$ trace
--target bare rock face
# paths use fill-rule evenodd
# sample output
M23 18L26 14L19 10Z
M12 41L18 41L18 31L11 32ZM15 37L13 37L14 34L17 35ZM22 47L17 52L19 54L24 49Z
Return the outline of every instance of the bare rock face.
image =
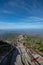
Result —
M13 50L13 46L10 44L6 42L1 40L0 43L0 65L5 65L10 64L11 59L12 59Z

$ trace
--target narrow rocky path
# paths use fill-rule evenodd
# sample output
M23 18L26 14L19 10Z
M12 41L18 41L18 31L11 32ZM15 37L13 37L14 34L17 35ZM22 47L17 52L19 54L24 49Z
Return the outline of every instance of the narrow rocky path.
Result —
M12 53L14 53L12 58L11 65L32 65L30 63L30 59L28 55L24 46L23 47L23 43L22 45L21 43L17 45L16 50Z
M22 60L24 64L27 65L31 65L30 62L30 58L27 53L26 50L26 49L23 45L22 43L19 43L18 47L21 55L21 62Z
M22 65L20 53L18 48L15 49L17 50L14 50L11 62L11 65Z

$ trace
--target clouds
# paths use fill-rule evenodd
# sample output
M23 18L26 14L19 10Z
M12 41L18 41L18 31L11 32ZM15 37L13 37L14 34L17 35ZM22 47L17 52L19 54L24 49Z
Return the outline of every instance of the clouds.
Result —
M21 19L23 22L30 23L35 24L33 23L38 24L36 23L40 24L38 23L43 23L43 18L32 16L29 17Z
M17 22L13 21L14 22L0 22L0 29L27 29L25 28L29 29L27 28L32 29L30 28L35 29L43 29L43 19L42 18L34 17L29 17L28 19L24 19L20 22L21 21Z
M33 23L35 24L31 23L25 23L27 22L23 23L25 22L21 23L23 22L19 23L13 23L15 22L11 23L5 22L0 22L0 29L27 29L25 28L30 29L43 29L43 24L41 23Z
M14 12L18 14L18 16L21 15L21 13L23 17L25 13L25 17L27 13L29 17L29 13L31 15L38 16L36 15L40 16L39 15L41 16L43 13L43 5L41 3L43 2L39 3L41 2L37 0L1 0L0 2L1 6L0 4L1 7L0 10L2 10L3 13L7 13L8 12L3 12L5 10L10 12L8 13L12 12L14 13ZM43 0L41 0L41 1L42 1ZM1 4L1 3L2 3L3 4ZM24 14L22 14L22 13L23 13Z
M43 0L0 0L0 22L3 21L3 25L2 23L0 23L0 28L3 26L5 28L4 26L6 25L6 28L12 28L10 27L14 28L18 28L16 27L20 28L18 27L27 28L38 28L36 27L41 28L43 27ZM10 22L11 22L11 23L10 24ZM9 24L8 25L8 23L9 23Z

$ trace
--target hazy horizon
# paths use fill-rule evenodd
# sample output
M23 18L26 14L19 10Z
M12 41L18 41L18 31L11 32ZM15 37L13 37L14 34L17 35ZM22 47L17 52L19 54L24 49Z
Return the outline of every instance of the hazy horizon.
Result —
M31 34L30 35L34 34L32 35L38 34L42 35L43 33L43 29L0 29L0 34L7 33L16 33L20 34L18 33L23 34L29 34L27 35Z

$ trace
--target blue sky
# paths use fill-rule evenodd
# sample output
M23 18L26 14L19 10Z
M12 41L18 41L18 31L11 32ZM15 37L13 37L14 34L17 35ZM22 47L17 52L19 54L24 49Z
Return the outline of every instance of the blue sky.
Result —
M26 28L24 29L28 28L41 29L43 29L43 0L0 0L0 29L23 29Z

